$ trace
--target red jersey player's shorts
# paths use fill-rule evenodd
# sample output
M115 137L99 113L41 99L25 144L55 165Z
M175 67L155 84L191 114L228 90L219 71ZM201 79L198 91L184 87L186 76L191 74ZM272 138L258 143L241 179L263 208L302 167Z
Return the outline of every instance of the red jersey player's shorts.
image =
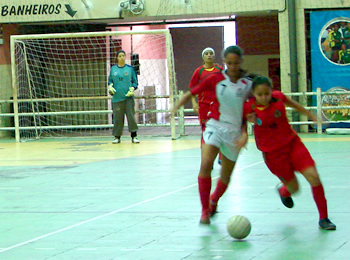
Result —
M204 132L205 128L205 125L209 118L208 119L208 114L210 110L210 104L204 103L200 103L199 106L199 111L198 109L200 123L202 132Z
M273 174L277 176L282 182L287 183L292 180L295 176L295 171L301 172L307 168L315 166L315 163L310 154L308 150L297 135L288 144L275 151L269 152L263 152L264 159L267 166Z

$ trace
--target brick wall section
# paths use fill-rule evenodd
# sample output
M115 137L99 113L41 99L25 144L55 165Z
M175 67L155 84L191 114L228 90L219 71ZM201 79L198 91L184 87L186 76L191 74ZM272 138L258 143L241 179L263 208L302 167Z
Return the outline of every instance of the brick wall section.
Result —
M266 55L279 54L279 31L278 16L258 16L254 17L236 17L236 24L237 44L243 48L245 55Z
M12 24L3 24L3 34L4 44L2 45L0 45L0 63L1 65L5 64L9 65L11 63L10 50L10 36L16 34L17 28L19 26Z

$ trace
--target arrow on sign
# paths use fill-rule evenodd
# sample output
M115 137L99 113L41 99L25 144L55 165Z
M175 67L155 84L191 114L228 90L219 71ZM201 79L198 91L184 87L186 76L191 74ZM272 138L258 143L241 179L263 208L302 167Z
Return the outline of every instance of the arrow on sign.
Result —
M74 15L75 15L77 11L73 11L70 5L68 4L65 5L65 6L67 10L68 11L64 11L72 17L74 17Z

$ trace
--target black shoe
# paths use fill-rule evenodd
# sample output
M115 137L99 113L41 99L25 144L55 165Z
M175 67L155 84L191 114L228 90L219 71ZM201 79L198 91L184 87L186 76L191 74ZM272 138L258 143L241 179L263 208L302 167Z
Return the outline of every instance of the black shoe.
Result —
M319 226L321 229L328 230L336 230L336 225L331 222L328 218L323 218L325 219L321 219L319 222Z
M288 208L293 208L294 204L292 197L285 197L281 196L280 192L279 191L281 188L283 184L278 184L276 188L278 193L280 196L280 198L284 206Z
M290 197L284 197L280 196L282 203L288 208L293 208L294 204L293 199Z

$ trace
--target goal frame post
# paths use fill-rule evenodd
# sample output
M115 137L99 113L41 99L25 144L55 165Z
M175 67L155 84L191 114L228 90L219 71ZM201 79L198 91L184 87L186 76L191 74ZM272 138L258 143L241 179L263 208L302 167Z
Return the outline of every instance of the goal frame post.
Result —
M158 29L154 30L124 31L109 31L89 32L67 33L36 34L24 35L12 35L10 38L11 62L12 91L13 99L14 121L16 143L21 141L20 130L21 129L19 117L20 117L19 108L19 102L21 102L18 97L18 89L19 83L17 79L16 55L15 50L15 43L24 40L47 39L61 39L91 37L106 37L134 35L161 34L165 36L165 42L167 65L167 74L168 80L170 105L173 106L177 97L177 89L175 73L175 68L173 48L171 35L169 29ZM175 114L170 113L171 138L174 139L179 138L176 129ZM35 100L31 94L32 112L33 117L35 118L36 114L33 103ZM36 139L39 139L36 123L34 124L36 135ZM29 93L32 93L30 81L28 77L29 84L28 82ZM23 127L24 130L29 127ZM85 125L80 128L85 128ZM57 127L58 129L63 127Z

